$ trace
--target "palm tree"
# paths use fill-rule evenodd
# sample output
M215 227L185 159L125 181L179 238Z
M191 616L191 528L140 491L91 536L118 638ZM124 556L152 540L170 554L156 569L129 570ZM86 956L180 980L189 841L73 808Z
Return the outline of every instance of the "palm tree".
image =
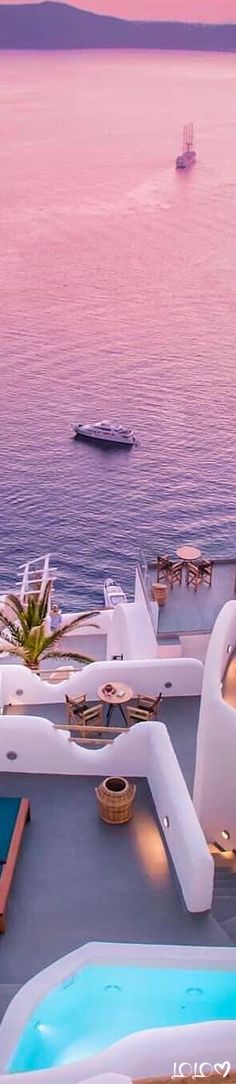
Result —
M53 658L62 659L74 659L85 665L94 660L75 651L60 651L60 642L66 633L88 621L93 615L92 611L82 613L75 619L52 633L47 634L45 623L47 617L49 600L52 584L48 582L41 597L28 595L25 605L20 601L19 597L13 594L8 595L6 601L15 616L15 621L0 611L0 622L6 631L7 651L22 660L23 664L33 671L39 672L40 663L47 659ZM6 646L0 646L0 653L6 651ZM89 622L90 627L98 627L93 623Z

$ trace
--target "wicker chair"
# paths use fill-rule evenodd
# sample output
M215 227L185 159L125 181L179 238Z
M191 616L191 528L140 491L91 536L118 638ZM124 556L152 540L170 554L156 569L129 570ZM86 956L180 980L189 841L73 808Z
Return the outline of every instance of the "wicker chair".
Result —
M136 704L129 707L127 707L127 715L128 727L140 721L153 721L156 717L159 706L163 698L161 692L155 699L148 696L140 694L138 695Z
M167 580L170 585L171 589L172 589L175 583L181 585L182 581L183 567L183 562L169 562L169 567L167 573Z
M67 713L68 723L73 722L76 716L76 718L84 712L87 706L87 700L86 695L83 694L76 698L71 698L67 695L65 696Z
M168 555L160 556L158 554L157 559L157 582L166 581L167 572L170 564L171 563Z

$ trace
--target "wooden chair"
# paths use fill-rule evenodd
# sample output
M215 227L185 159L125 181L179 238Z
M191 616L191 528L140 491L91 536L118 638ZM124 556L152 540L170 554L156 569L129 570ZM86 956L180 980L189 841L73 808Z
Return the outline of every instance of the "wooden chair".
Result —
M212 583L212 579L213 569L214 562L202 559L202 560L198 562L198 569L201 575L201 578L202 582L207 583L209 587L210 587Z
M71 698L67 695L65 696L68 722L73 722L73 719L79 715L81 715L86 709L87 703L87 699L85 694L81 694L78 698Z
M102 726L103 708L102 704L98 703L91 707L83 708L80 713L76 712L76 717L77 721L76 728L81 726L81 736L86 738L86 729L89 728L89 738L91 735L91 730L92 728L96 729Z
M158 555L157 558L157 582L166 581L166 577L167 573L170 563L169 556L167 555L162 556Z
M210 588L212 581L213 564L215 563L212 561L206 561L202 560L198 561L196 565L190 562L187 564L186 577L186 582L187 586L192 585L196 591L198 586L202 583L207 583Z
M199 566L188 562L186 569L186 586L192 586L196 592L198 586L202 581L202 577L201 572Z
M170 585L171 589L172 589L175 583L181 585L182 581L183 567L183 562L169 562L169 567L167 573L167 580Z
M156 698L152 698L143 694L138 695L136 704L127 707L127 715L128 727L140 721L151 721L155 720L159 706L163 698L161 692Z

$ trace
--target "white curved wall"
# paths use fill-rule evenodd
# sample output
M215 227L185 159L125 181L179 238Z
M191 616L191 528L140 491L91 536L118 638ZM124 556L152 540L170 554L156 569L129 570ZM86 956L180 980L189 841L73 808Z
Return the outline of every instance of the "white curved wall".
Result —
M157 657L157 643L148 612L147 608L140 601L133 604L121 604L114 609L113 615L108 634L107 654L110 658L115 654L123 654L124 659L151 659Z
M79 635L83 636L86 631L89 633L91 627L94 627L94 635L100 635L101 633L107 635L113 615L113 610L104 608L101 610L91 612L91 616L88 620L84 620L82 624L73 630L75 635ZM64 612L63 610L61 625L62 628L72 621L77 620L78 616L83 616L78 614L78 611L72 612ZM66 635L71 636L70 632Z
M141 659L139 660L96 662L88 665L65 681L55 685L41 679L26 667L21 665L2 665L0 672L1 680L0 695L1 699L0 706L11 704L42 704L64 702L66 692L73 697L84 691L90 700L97 700L99 687L107 681L123 681L129 685L135 693L141 692L153 695L161 693L165 696L199 696L201 692L203 673L203 666L200 661L192 659ZM166 683L171 684L166 689Z
M166 1075L170 1079L175 1065L185 1064L184 1076L190 1075L190 1066L203 1063L208 1066L206 1070L206 1078L209 1077L209 1065L221 1064L228 1061L233 1069L236 1061L236 1023L232 1021L214 1021L173 1028L164 1028L136 1033L111 1047L102 1053L82 1063L75 1063L53 1070L37 1071L37 1078L35 1073L0 1074L0 1084L83 1084L87 1081L97 1083L97 1077L102 1084L110 1084L114 1077L114 1084L128 1083L140 1078L155 1079Z
M91 1078L97 1074L116 1073L126 1074L132 1078L169 1075L173 1073L174 1063L188 1062L193 1066L195 1062L215 1064L227 1060L234 1069L236 1056L236 1021L219 1020L184 1026L160 1028L131 1034L90 1058L54 1069L10 1075L10 1082L16 1084L45 1084L75 1084ZM0 1084L9 1084L9 1078L4 1071L17 1044L22 1030L39 1003L53 987L72 975L74 971L91 963L112 963L169 968L199 968L204 971L209 969L236 970L236 949L208 948L185 946L149 946L90 943L63 958L37 975L20 990L11 1003L0 1027L0 1080Z
M80 1072L92 1075L96 1070L104 1074L103 1080L105 1084L105 1074L113 1069L117 1072L129 1074L132 1080L143 1078L151 1079L164 1076L169 1079L173 1073L175 1063L179 1065L185 1063L184 1076L190 1075L191 1067L197 1062L198 1066L207 1062L206 1077L209 1076L209 1065L222 1064L227 1060L233 1068L235 1064L236 1054L236 1021L214 1021L209 1023L196 1024L173 1028L164 1028L140 1032L126 1038L92 1059L81 1070L76 1067L76 1080L81 1081ZM54 1074L52 1081L47 1071L40 1075L37 1084L69 1084L74 1084L75 1076L75 1066L68 1066L68 1073L62 1079L61 1070ZM11 1077L12 1084L36 1084L32 1074L23 1074ZM6 1077L0 1077L0 1084L6 1084Z
M213 888L214 867L213 860L209 852L165 725L160 722L140 723L118 736L114 742L99 750L86 749L71 742L67 731L56 730L50 722L45 719L36 717L2 716L0 731L0 771L51 774L105 775L146 776L151 790L154 802L179 881L187 908L192 912L200 912L211 908ZM7 760L9 749L17 754L16 759ZM169 822L168 826L163 823L166 816Z
M208 841L215 841L227 849L236 849L236 710L223 700L221 689L221 683L228 659L227 646L236 644L236 601L230 601L225 605L217 618L210 640L205 665L198 730L194 791L194 804ZM225 828L230 834L230 841L225 844L221 833Z
M144 723L123 732L114 742L101 749L86 749L70 741L69 732L55 729L49 720L40 716L1 716L0 737L0 771L49 774L94 775L133 774L141 777L147 775L148 765L148 743L144 739L143 731ZM7 753L10 749L17 753L16 760L7 760Z
M209 851L193 805L166 729L162 724L159 731L152 729L150 736L150 745L148 769L148 781L159 818L164 836L174 864L187 908L192 912L200 912L210 909L212 901L214 876L214 863ZM167 815L169 822L169 827L165 826L164 819Z

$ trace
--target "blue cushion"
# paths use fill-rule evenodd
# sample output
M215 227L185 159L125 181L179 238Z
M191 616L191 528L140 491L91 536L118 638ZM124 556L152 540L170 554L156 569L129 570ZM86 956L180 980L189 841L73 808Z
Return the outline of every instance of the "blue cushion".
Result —
M20 806L21 798L4 797L0 797L0 865L6 861L10 846L11 840Z

